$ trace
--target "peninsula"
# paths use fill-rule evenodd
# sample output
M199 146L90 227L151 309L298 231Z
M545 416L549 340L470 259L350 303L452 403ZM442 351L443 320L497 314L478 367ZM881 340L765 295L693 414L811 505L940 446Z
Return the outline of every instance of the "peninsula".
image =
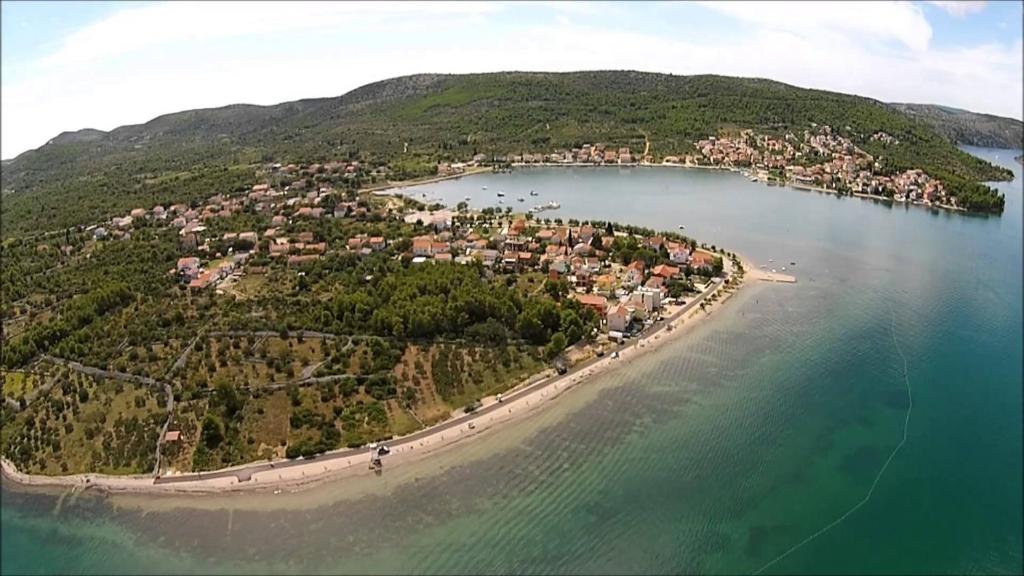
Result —
M638 342L651 343L695 314L702 316L740 284L746 269L737 255L681 235L608 222L565 220L490 208L427 206L411 198L335 188L357 164L340 162L327 165L265 165L258 170L259 181L243 190L215 194L200 203L151 206L59 234L9 240L5 245L5 279L11 312L5 321L3 425L0 440L6 475L30 483L105 483L109 488L172 485L169 489L211 487L199 479L234 478L238 482L267 469L311 471L290 463L367 462L367 445L394 440L396 451L459 426L486 427L490 422L471 420L474 412L491 413L506 394L508 415L634 353ZM755 270L764 279L790 280Z
M80 474L142 475L144 482L203 472L241 480L274 462L351 460L374 443L416 440L472 422L474 411L491 412L501 393L524 403L625 357L630 343L652 340L735 289L745 273L769 280L793 280L746 266L736 254L685 236L617 223L548 217L551 205L482 208L430 205L401 195L403 186L531 165L687 166L742 170L752 179L964 210L999 213L1004 199L981 181L1005 179L1008 171L962 152L935 130L890 106L860 97L802 89L766 80L615 72L559 74L417 75L371 84L340 97L263 107L242 105L162 116L144 125L61 134L44 146L5 163L2 175L3 398L0 449L8 473L73 478ZM249 472L214 472L240 466Z

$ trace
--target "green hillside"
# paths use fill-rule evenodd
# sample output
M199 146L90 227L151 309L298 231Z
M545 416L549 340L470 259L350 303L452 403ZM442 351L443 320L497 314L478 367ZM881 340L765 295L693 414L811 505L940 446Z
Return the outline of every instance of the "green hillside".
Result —
M836 93L803 89L768 80L608 71L569 73L500 73L465 75L416 75L373 83L336 98L297 101L271 106L238 105L164 115L142 125L122 127L106 133L92 130L63 134L39 149L24 153L3 167L3 234L83 224L134 207L204 197L215 191L245 185L252 177L252 165L262 162L314 162L356 158L370 164L389 164L396 179L432 173L437 160L465 159L475 153L500 154L526 151L543 152L593 141L641 149L647 136L654 158L690 151L694 140L725 131L751 127L766 132L802 131L813 123L828 124L894 169L918 167L944 180L974 209L1001 211L1002 200L975 182L1009 178L1008 172L962 152L929 126L874 100ZM898 138L900 145L887 147L867 139L879 130Z
M1024 147L1024 123L1016 119L976 113L959 109L935 105L894 103L892 106L901 112L929 124L937 131L955 143L986 147L1017 149Z

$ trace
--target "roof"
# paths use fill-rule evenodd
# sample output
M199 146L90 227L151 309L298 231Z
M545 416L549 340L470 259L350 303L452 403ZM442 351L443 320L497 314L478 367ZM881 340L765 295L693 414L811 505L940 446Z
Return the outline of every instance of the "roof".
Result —
M590 306L603 307L607 306L607 299L603 296L595 294L580 294L575 297L581 304Z

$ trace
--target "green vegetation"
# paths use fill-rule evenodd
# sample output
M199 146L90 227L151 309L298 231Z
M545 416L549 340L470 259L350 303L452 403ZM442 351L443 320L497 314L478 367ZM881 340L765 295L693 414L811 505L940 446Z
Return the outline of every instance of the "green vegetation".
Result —
M1024 123L1016 119L972 112L943 106L920 104L893 103L889 105L903 113L927 124L954 143L983 147L1018 149L1024 147Z
M746 127L768 132L805 129L812 123L827 124L874 154L868 143L871 135L881 130L900 140L899 151L886 153L894 164L923 168L931 175L950 177L972 183L1010 178L1006 171L958 150L931 126L882 103L856 96L798 88L769 80L609 71L568 73L506 73L459 75L417 75L376 82L336 98L306 100L265 107L240 105L168 114L141 125L121 127L110 132L66 135L9 162L2 173L4 235L91 223L138 206L193 201L213 190L228 191L249 183L258 162L321 162L358 159L370 166L390 165L395 180L433 174L438 160L464 160L476 153L494 156L525 152L543 152L597 141L642 151L647 134L654 158L688 152L697 139ZM368 176L352 184L373 182Z

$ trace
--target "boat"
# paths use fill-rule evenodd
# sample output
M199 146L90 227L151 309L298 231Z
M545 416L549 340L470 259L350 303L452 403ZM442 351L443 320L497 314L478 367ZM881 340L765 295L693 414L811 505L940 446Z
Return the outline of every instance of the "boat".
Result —
M774 259L769 258L771 259L767 260L771 263L774 262Z
M464 200L468 202L469 200L470 202L471 198L470 196L466 196L465 195Z
M782 271L786 271L786 267L784 266L782 267L781 268Z
M524 202L525 200L525 198L521 196L517 198L518 202Z
M504 200L503 199L499 199L498 202L498 204L504 204Z
M530 192L531 197L532 196L538 196L538 193L536 191L532 190Z
M685 229L685 226L681 224L678 227L678 229L682 230Z
M757 182L758 178L755 176L750 176L749 179L752 182Z
M795 266L796 264L796 262L795 261L791 261L790 264L791 266Z
M482 190L486 190L489 188L486 185L481 187Z
M546 206L550 209L558 209L560 208L560 204L554 201L549 201Z
M501 191L498 191L497 194L498 197L504 197L505 195L505 193Z

